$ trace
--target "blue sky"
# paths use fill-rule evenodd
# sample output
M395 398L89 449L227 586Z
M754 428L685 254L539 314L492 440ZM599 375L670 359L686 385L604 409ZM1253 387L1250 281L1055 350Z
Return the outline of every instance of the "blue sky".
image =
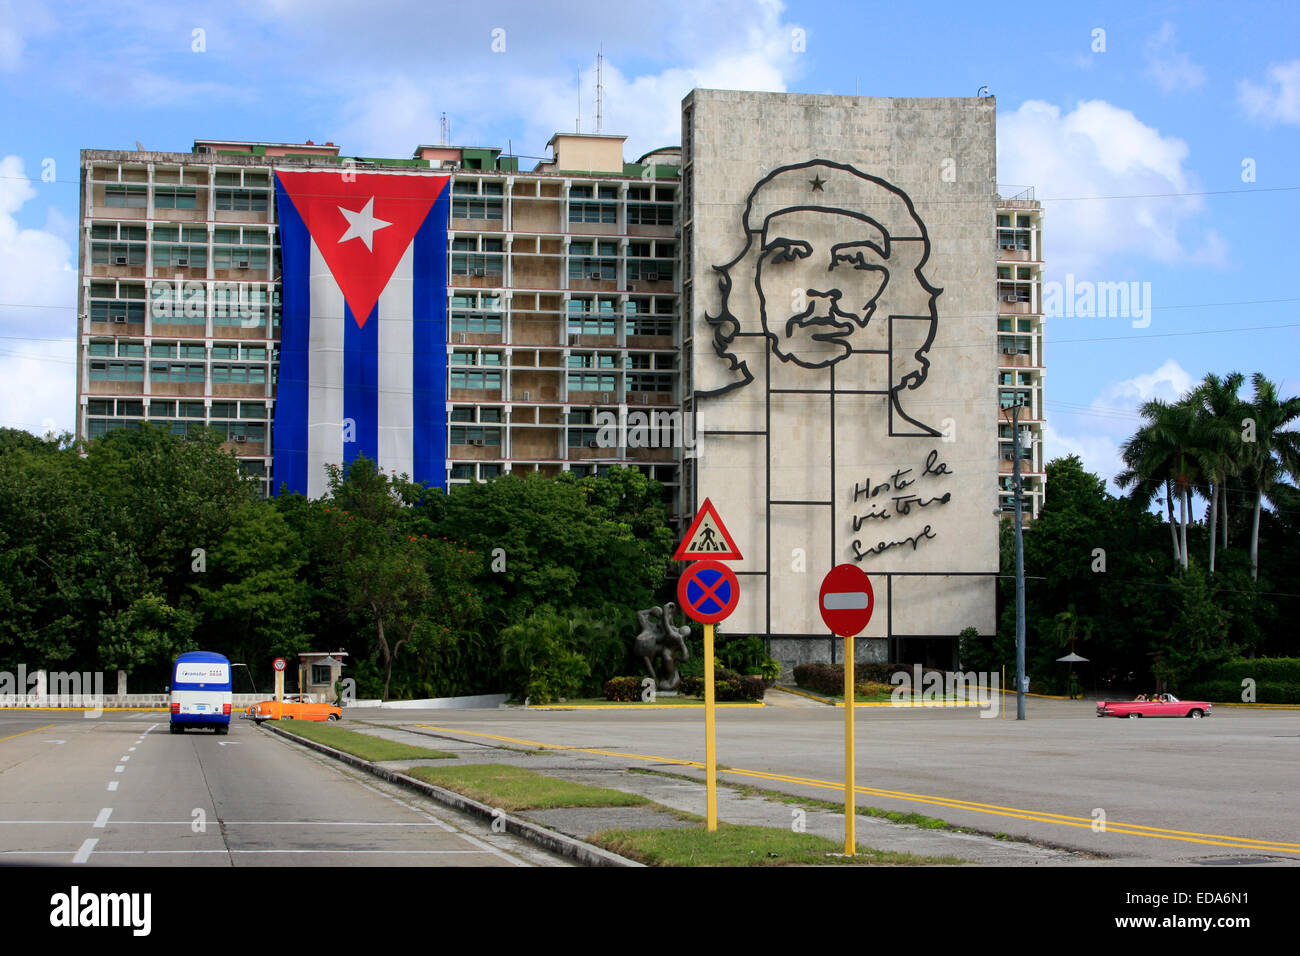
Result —
M1129 318L1052 318L1047 331L1048 456L1078 451L1089 468L1109 477L1117 470L1118 446L1137 426L1136 406L1149 397L1173 398L1208 372L1264 372L1288 395L1300 394L1300 301L1295 224L1300 217L1300 18L1294 3L1028 4L793 2L766 0L455 4L269 0L265 2L76 4L0 1L0 424L39 430L72 426L78 151L82 148L188 149L195 138L337 142L346 154L408 156L415 144L437 142L442 111L458 144L507 146L539 158L551 133L573 128L580 101L585 130L593 128L595 51L605 54L604 131L628 134L627 157L679 140L679 99L694 86L882 96L969 96L986 86L998 98L999 182L1033 185L1045 205L1048 279L1150 283L1151 324L1137 329Z

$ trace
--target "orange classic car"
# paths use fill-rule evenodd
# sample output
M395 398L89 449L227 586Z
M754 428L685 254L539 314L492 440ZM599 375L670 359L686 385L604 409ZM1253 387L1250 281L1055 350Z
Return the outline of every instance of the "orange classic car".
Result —
M244 719L252 719L258 724L266 720L293 720L336 721L341 719L341 708L335 705L322 703L314 703L300 695L286 695L283 700L267 700L251 705L243 715Z

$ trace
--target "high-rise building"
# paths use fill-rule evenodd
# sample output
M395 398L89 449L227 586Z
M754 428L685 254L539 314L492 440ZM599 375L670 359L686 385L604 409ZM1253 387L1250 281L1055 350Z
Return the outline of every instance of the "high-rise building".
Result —
M900 608L923 579L952 593L929 604L971 605L961 575L988 577L997 532L991 512L1012 503L1010 405L1019 403L1027 515L1036 515L1043 501L1042 211L1031 192L993 186L992 100L895 100L695 91L683 104L683 146L665 146L626 163L623 136L569 133L552 137L549 157L527 170L500 149L421 145L406 159L344 157L336 144L195 141L190 152L82 150L77 434L84 439L151 421L182 435L204 425L220 430L245 471L275 493L275 424L284 296L276 171L336 171L343 177L386 172L447 178L444 348L428 360L445 379L445 485L516 472L599 474L616 463L636 467L663 484L681 520L706 496L763 492L765 559L747 573L767 573L769 531L791 548L802 535L818 558L896 568ZM840 454L825 488L810 470L822 455L861 421L880 422L901 456L892 468L933 477L937 461L961 481L913 499L890 488L911 510L889 522L857 507L854 483L882 481L884 460ZM740 432L801 436L762 462L737 444ZM956 624L928 611L918 630L898 632L888 620L881 637L923 636L950 643ZM852 268L857 285L830 286L805 267L822 243L836 254L820 272ZM761 324L732 328L717 291L729 282L733 311L757 294ZM773 625L769 609L787 599L774 591L749 629L769 636L810 631ZM910 572L901 563L927 551L979 561ZM737 368L760 380L772 422L737 410L757 394ZM856 514L852 528L818 524L823 500ZM785 325L767 322L777 293L789 300ZM767 234L773 215L807 236ZM764 264L742 278L735 267L746 253ZM928 543L946 520L952 525L944 549ZM789 135L780 144L769 141L773 117ZM983 596L976 626L991 634ZM784 253L755 244L788 241Z
M1044 264L1041 203L1034 198L1034 187L1020 188L1000 187L996 206L997 228L997 248L999 459L1000 507L1009 513L1014 507L1014 482L1013 475L1014 443L1011 423L1014 415L1021 425L1020 445L1023 513L1029 519L1037 516L1043 504L1046 479L1042 435L1045 420L1043 390L1045 372L1042 291ZM1018 413L1010 410L1019 404Z

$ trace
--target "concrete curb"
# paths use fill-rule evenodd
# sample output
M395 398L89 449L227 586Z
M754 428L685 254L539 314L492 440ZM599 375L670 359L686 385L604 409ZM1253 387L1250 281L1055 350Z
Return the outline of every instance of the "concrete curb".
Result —
M645 865L560 833L553 831L519 818L509 816L498 810L460 794L414 778L328 746L293 734L268 722L264 727L271 732L385 780L414 791L448 807L490 821L503 820L506 831L558 855L586 866L607 867L641 867Z

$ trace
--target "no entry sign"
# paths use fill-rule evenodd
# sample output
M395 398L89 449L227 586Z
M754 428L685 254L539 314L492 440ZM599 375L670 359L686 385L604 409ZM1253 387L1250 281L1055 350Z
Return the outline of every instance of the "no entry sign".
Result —
M679 580L677 591L680 606L685 614L700 623L713 624L725 619L735 608L739 597L739 586L736 574L727 566L715 560L702 560L689 565Z
M868 576L858 567L848 564L842 564L835 567L824 576L819 595L819 609L823 620L832 633L842 636L856 636L866 628L874 608L874 595Z

